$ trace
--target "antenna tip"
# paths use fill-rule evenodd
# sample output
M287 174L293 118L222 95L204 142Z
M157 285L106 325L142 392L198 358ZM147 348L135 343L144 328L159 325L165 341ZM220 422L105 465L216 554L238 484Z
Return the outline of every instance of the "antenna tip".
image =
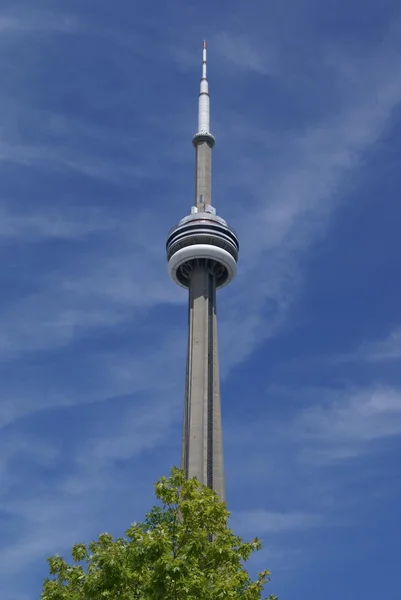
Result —
M206 41L205 39L203 42L203 47L205 50L207 46Z

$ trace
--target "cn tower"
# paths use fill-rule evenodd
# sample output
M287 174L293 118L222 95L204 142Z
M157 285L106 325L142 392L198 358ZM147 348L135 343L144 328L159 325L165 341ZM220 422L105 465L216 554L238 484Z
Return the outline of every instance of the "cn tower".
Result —
M220 391L217 330L216 291L230 283L236 274L239 246L237 235L224 219L216 215L211 196L211 160L215 139L210 130L210 100L207 73L206 41L203 45L202 75L198 103L198 130L192 141L195 148L195 201L190 214L184 217L173 229L168 236L166 245L169 275L176 284L188 290L188 340L181 462L187 478L197 477L200 482L216 491L221 500L225 499Z

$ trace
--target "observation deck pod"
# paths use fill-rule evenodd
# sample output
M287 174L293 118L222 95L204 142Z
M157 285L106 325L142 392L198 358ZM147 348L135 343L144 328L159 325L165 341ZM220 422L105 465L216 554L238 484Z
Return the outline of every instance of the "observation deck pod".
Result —
M169 276L181 287L188 288L192 271L194 266L202 264L215 275L217 289L224 287L235 277L239 250L238 236L225 220L210 212L195 212L181 220L169 233L166 244Z

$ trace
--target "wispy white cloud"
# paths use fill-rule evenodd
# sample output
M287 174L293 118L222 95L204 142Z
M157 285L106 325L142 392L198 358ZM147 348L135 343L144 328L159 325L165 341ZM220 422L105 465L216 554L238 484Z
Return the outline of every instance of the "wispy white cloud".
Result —
M133 464L156 447L166 447L181 415L182 393L181 360L177 360L183 349L177 336L174 341L166 340L157 347L143 347L140 352L120 353L106 353L95 361L97 373L92 388L73 381L71 391L41 388L42 397L33 394L13 396L2 405L3 425L8 425L0 443L1 493L2 509L9 520L16 519L24 523L23 533L8 545L7 561L2 566L2 575L9 577L37 560L57 551L65 552L79 539L90 539L97 534L97 523L106 506L110 507L107 520L109 529L114 529L116 520L115 507L119 506L122 527L127 527L134 514L144 514L149 507L146 503L151 501L152 483L151 471L127 478L127 472L120 463ZM83 435L77 434L72 421L69 426L68 453L64 456L64 442L56 436L43 440L37 434L21 435L18 428L18 419L50 410L66 414L78 405L81 420L89 409L92 416ZM56 481L43 480L33 494L24 489L18 475L18 463L27 459L32 469L43 468L58 472ZM170 465L168 460L165 466L166 472Z
M240 222L241 256L239 285L236 290L232 285L225 312L230 315L230 322L222 325L223 331L230 330L230 342L224 350L228 360L235 360L233 356L234 348L239 361L263 339L270 336L282 322L302 282L302 275L298 266L299 260L326 231L333 213L345 200L353 171L362 165L365 153L378 141L390 124L393 112L401 101L401 86L395 61L387 58L394 55L394 43L391 50L386 42L377 52L374 62L347 57L347 63L340 52L336 60L332 54L329 61L336 67L335 89L342 101L338 112L328 114L317 122L300 131L283 131L273 156L260 153L249 160L234 150L247 140L247 128L243 127L239 137L234 123L224 123L227 139L237 139L238 146L230 147L229 179L230 189L244 190L247 198L246 209L240 195L230 199L230 206L234 220ZM232 323L239 323L238 331L243 338L245 328L249 342L241 349L240 334L235 344L233 339L236 329ZM251 128L249 135L260 140L261 134ZM224 189L223 170L217 183ZM262 137L269 140L269 130L262 131Z
M44 168L49 171L54 170L54 172L70 170L94 179L102 180L117 185L130 185L135 186L140 179L149 179L154 177L145 165L130 164L127 158L123 160L102 159L93 155L88 157L86 152L77 146L72 147L67 144L68 137L66 137L64 146L49 143L35 144L9 139L0 143L0 161L5 161L24 166L30 166Z
M359 347L355 354L356 359L361 359L373 362L400 360L401 358L401 327L395 327L388 335L386 338L376 341L365 342Z
M288 553L299 551L293 558L292 568L297 568L311 556L310 545L307 549L301 535L306 535L308 540L316 539L314 531L329 528L358 527L363 517L361 506L366 511L383 499L388 492L386 487L375 483L383 474L383 461L392 456L392 449L397 449L401 438L401 394L400 389L380 386L361 388L351 387L288 387L269 387L267 394L258 401L258 419L230 420L225 422L225 446L230 486L229 502L233 509L233 527L244 535L259 535L267 542L269 559L269 544L278 545L278 550L285 553L281 561L276 561L273 554L270 564L274 564L274 571L280 571L288 562ZM245 496L240 493L242 489L248 490Z
M226 61L230 62L237 68L239 67L247 70L254 71L263 75L267 74L272 70L272 66L276 64L275 57L275 50L274 46L269 44L266 48L266 40L263 44L254 36L250 36L243 34L234 35L228 32L221 32L213 37L211 41L211 46L214 52L223 57Z
M347 448L359 453L370 450L369 444L379 440L401 435L401 391L396 389L381 387L376 387L371 389L353 390L348 390L335 394L331 403L325 406L323 402L301 411L294 424L294 429L298 430L298 435L306 440L317 441L328 447L336 446L334 452L339 454L343 451L346 455Z
M267 534L274 534L284 532L292 532L317 526L321 523L321 518L317 515L300 512L287 512L289 513L269 511L261 509L262 510L253 510L237 512L233 512L232 517L234 529L242 535L257 534L263 536Z
M29 445L38 449L32 453L26 443L14 444L9 453L10 466L5 461L2 481L2 510L11 518L24 521L24 533L8 546L7 559L2 566L2 572L8 577L19 571L21 563L26 567L36 560L57 551L66 552L79 539L89 539L97 534L95 526L106 505L110 506L109 524L115 523L115 509L118 505L121 516L127 520L122 526L128 526L135 507L143 512L147 509L146 500L151 494L152 482L147 475L127 479L126 472L118 467L118 463L125 461L132 465L137 458L144 455L156 446L165 444L172 426L176 423L181 406L168 378L164 386L160 385L157 396L146 394L145 401L131 398L130 406L122 405L115 399L116 408L105 423L103 419L93 419L90 429L83 438L75 437L72 430L69 445L69 460L64 464L65 472L60 472L57 482L40 486L33 495L23 492L20 498L10 500L13 489L18 483L18 478L13 475L13 460L19 454L20 458L28 455L32 465L43 465L57 467L60 453L57 441L41 446L40 440L30 436ZM160 393L165 401L160 403ZM146 492L143 488L146 482Z
M309 387L293 389L282 387L272 388L267 390L268 403L286 400L286 404L290 403L291 412L284 415L271 417L249 427L250 435L255 440L260 434L262 446L267 444L268 452L272 452L272 446L285 443L290 452L295 451L298 458L316 464L335 463L380 452L382 448L381 442L386 442L401 436L401 391L396 387L378 385L359 387L350 385L342 388ZM239 435L235 428L231 435ZM242 438L247 435L243 431ZM260 455L265 456L262 449Z
M121 322L134 320L141 317L141 310L149 310L161 304L185 304L185 294L174 287L168 279L163 247L155 246L159 225L152 225L151 215L147 213L137 213L134 221L124 223L91 210L76 211L73 223L65 217L53 221L51 212L36 216L23 215L6 219L2 226L4 235L23 237L25 242L32 239L59 238L81 238L90 233L101 235L106 248L92 251L91 246L79 256L71 259L73 266L69 265L65 272L45 274L38 280L39 286L33 291L16 300L9 307L3 307L2 324L0 339L0 353L4 359L14 359L24 353L62 347L85 335L96 327L110 328ZM77 220L79 212L83 220Z
M83 528L85 529L82 507L74 506L73 502L67 504L62 502L61 496L57 497L34 499L28 502L17 502L13 508L8 513L8 518L20 517L25 519L26 533L20 536L17 542L9 545L6 559L2 568L3 581L14 576L21 571L19 565L24 564L26 570L38 557L49 556L55 546L55 535L58 539L57 547L68 551L80 536ZM88 513L85 518L90 518Z
M1 35L12 34L41 33L51 32L60 34L61 33L71 34L79 31L79 23L77 18L72 14L66 14L62 15L38 9L32 12L27 5L23 11L19 11L17 15L14 11L3 11L0 15L0 31Z
M183 385L182 364L185 354L185 332L171 336L159 335L156 342L133 348L129 351L107 351L92 350L89 358L86 363L86 368L90 374L89 385L73 379L70 386L64 381L59 383L53 379L51 371L44 369L21 371L21 377L15 382L3 387L3 398L0 409L0 428L8 426L32 414L74 406L105 402L111 398L130 396L140 393L153 394L159 398L159 413L153 406L153 419L164 419L165 409L172 413L175 402L182 402L181 390ZM16 450L20 445L20 441L16 440ZM164 394L168 394L169 400L164 400ZM137 402L132 400L137 412ZM124 428L124 419L120 424ZM40 386L36 385L39 379Z
M266 534L277 534L288 529L350 525L352 518L356 523L359 517L354 511L364 502L365 489L369 489L369 503L373 503L387 491L382 487L372 488L373 482L382 475L383 463L399 445L401 438L401 389L381 386L358 388L352 386L341 389L296 386L270 388L258 405L263 406L257 419L248 419L242 423L233 420L225 421L225 447L231 487L230 503L234 511L251 515L249 523L255 525L254 532L264 527L263 514L258 522L259 511L266 512ZM245 485L248 492L245 498L240 494ZM240 516L236 526L242 523ZM251 518L254 510L257 517Z
M112 229L114 224L112 220L101 216L100 210L92 209L82 209L69 216L68 209L58 213L54 210L31 212L25 211L18 213L10 210L12 202L0 204L0 237L11 240L21 239L26 243L33 241L42 241L49 238L62 239L80 238L90 233Z
M20 433L16 436L3 431L0 443L0 501L11 487L18 483L19 477L15 472L13 461L19 458L26 457L36 465L48 467L54 465L60 457L60 447L51 443L45 439L41 439L37 436L31 433Z
M401 329L398 325L394 325L384 337L380 337L376 339L367 339L355 346L355 348L349 352L338 354L323 358L324 363L336 366L347 364L380 363L395 363L401 359ZM313 357L314 362L320 359L317 357Z

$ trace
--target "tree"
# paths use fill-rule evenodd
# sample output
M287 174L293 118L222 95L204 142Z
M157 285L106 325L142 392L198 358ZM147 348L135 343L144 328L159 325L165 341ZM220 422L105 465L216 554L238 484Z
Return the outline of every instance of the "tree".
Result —
M261 548L260 540L256 539L248 543L235 535L227 525L229 513L214 491L198 483L196 479L187 480L181 470L173 468L169 478L163 477L155 484L156 496L162 505L153 508L143 523L130 525L125 538L114 539L107 533L100 534L96 542L76 544L72 550L72 566L58 555L48 559L51 578L45 579L41 600L261 600L264 586L269 580L269 571L262 571L253 582L243 565L253 553ZM269 600L278 600L273 596L269 596Z

